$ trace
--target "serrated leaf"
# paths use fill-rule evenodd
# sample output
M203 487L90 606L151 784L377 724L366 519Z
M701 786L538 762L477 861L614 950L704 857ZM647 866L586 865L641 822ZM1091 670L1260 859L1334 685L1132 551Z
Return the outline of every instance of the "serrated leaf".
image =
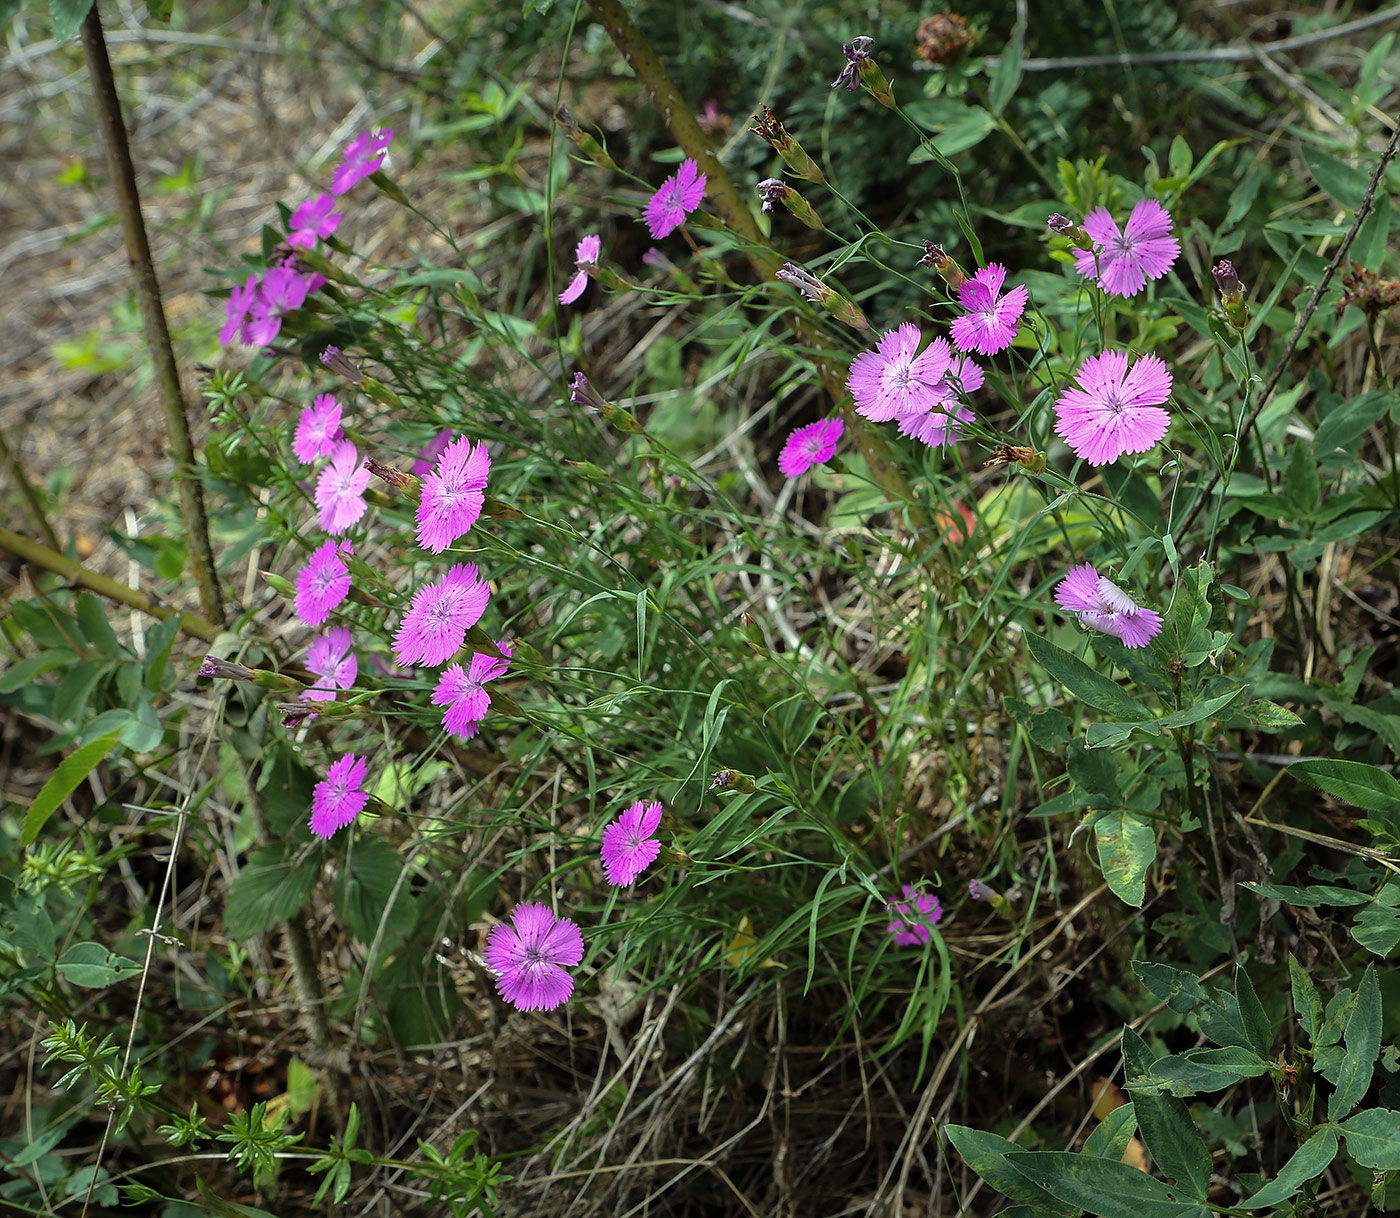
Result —
M1273 1026L1257 996L1250 977L1241 965L1237 964L1235 971L1235 993L1239 1008L1242 1026L1249 1040L1249 1047L1262 1057L1269 1057L1273 1039Z
M121 647L109 623L107 606L91 592L83 592L77 597L76 616L87 640L101 655L109 659L117 659L121 653Z
M1252 1196L1236 1204L1243 1209L1259 1209L1277 1206L1294 1196L1305 1183L1314 1178L1327 1168L1335 1157L1339 1143L1337 1131L1330 1127L1323 1127L1299 1147L1275 1179L1258 1190Z
M1362 1111L1341 1124L1340 1128L1346 1139L1346 1149L1359 1164L1377 1171L1400 1172L1400 1112L1384 1109L1374 1108Z
M1329 1119L1336 1123L1346 1116L1360 1101L1369 1088L1375 1064L1379 1055L1381 1030L1381 996L1374 964L1367 966L1357 990L1357 1003L1348 1021L1344 1035L1347 1053L1337 1073L1336 1087L1328 1106Z
M1381 887L1372 901L1359 911L1351 929L1352 937L1362 946L1377 956L1388 957L1400 942L1400 883L1391 881Z
M75 35L92 7L94 0L50 0L54 39L64 43Z
M70 650L49 650L38 655L21 661L9 667L0 676L0 694L9 693L29 683L42 674L55 668L73 663L78 657Z
M1138 1127L1135 1105L1131 1102L1121 1104L1105 1115L1084 1145L1082 1153L1115 1161L1123 1161Z
M1315 985L1295 957L1289 954L1289 969L1294 1009L1298 1019L1308 1038L1310 1045L1314 1044L1323 1018L1323 1006Z
M1156 856L1155 826L1141 817L1125 810L1101 816L1094 824L1100 867L1112 891L1124 902L1140 908L1144 900L1146 875Z
M122 730L115 730L82 746L63 760L36 797L25 817L21 834L21 842L26 847L32 844L51 815L79 784L117 745Z
M140 966L137 962L115 954L102 945L94 942L78 942L69 947L55 965L57 971L71 983L86 988L98 989L107 987L126 977L140 972Z
M389 843L370 837L361 837L356 843L348 865L334 887L334 900L337 912L362 943L370 945L378 935L381 922L389 910L380 951L388 951L398 946L415 919L407 885L397 884L404 867L399 854Z
M1184 1095L1217 1091L1246 1078L1257 1077L1268 1072L1269 1063L1248 1049L1234 1046L1212 1049L1196 1049L1160 1059L1153 1064L1152 1077L1169 1084L1173 1094Z
M1304 908L1329 907L1350 907L1364 905L1373 899L1371 895L1327 885L1313 885L1306 888L1289 885L1278 885L1246 881L1242 886L1261 896Z
M1202 1204L1178 1200L1173 1189L1145 1173L1120 1162L1065 1152L1022 1152L1007 1155L1007 1162L1025 1177L1063 1201L1087 1210L1101 1218L1208 1218L1209 1210Z
M1162 717L1157 721L1159 728L1172 729L1191 725L1216 715L1245 692L1246 686L1240 685L1222 694L1197 702L1192 705Z
M1253 726L1265 731L1278 730L1288 730L1301 726L1303 721L1297 714L1267 699L1255 699L1238 708L1235 712Z
M301 910L307 903L318 879L320 867L319 858L296 848L273 845L255 851L231 886L225 907L224 931L232 939L245 939L269 930Z
M1038 635L1026 635L1026 644L1033 657L1067 690L1081 701L1122 720L1140 722L1151 718L1150 712L1113 681L1094 670L1077 657Z
M1296 762L1289 767L1289 773L1303 779L1346 803L1380 813L1393 812L1400 807L1400 783L1387 772L1369 764L1339 759L1320 759Z
M1125 1061L1125 1084L1132 1099L1141 1136L1161 1172L1198 1201L1206 1200L1211 1168L1211 1157L1184 1103L1174 1096L1136 1087L1138 1082L1150 1082L1153 1059L1147 1045L1131 1027L1125 1027L1121 1038Z

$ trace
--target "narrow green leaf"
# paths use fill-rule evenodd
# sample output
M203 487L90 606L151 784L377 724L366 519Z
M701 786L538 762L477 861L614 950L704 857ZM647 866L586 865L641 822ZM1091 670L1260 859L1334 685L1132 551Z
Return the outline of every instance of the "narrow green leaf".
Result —
M1367 966L1358 988L1356 1006L1347 1024L1344 1038L1348 1051L1338 1071L1337 1085L1328 1107L1329 1118L1336 1123L1346 1116L1360 1101L1369 1087L1380 1048L1381 1024L1381 996L1375 968L1374 964Z
M1000 117L1010 99L1014 94L1022 76L1021 67L1026 29L1024 22L1018 21L1014 26L1011 39L1004 47L992 79L989 94L989 106L993 115Z
M1373 899L1371 895L1328 885L1313 885L1306 888L1289 885L1280 885L1252 882L1246 882L1242 886L1262 896L1303 908L1330 907L1349 907L1365 905Z
M1251 980L1242 965L1237 964L1235 971L1235 992L1240 1012L1242 1025L1249 1040L1249 1046L1262 1057L1270 1057L1273 1040L1273 1026L1258 997Z
M1340 1128L1346 1139L1346 1150L1362 1165L1377 1171L1400 1172L1400 1112L1386 1109L1372 1108L1358 1113L1343 1123Z
M1135 907L1141 907L1145 896L1146 875L1156 856L1155 828L1152 823L1131 812L1125 810L1100 817L1094 824L1100 867L1112 891L1124 902Z
M1006 1155L1007 1162L1025 1177L1065 1202L1087 1210L1101 1218L1207 1218L1209 1211L1203 1204L1178 1200L1176 1191L1144 1172L1120 1162L1067 1152L1021 1152Z
M1182 1054L1164 1057L1152 1065L1152 1076L1169 1084L1173 1094L1183 1095L1220 1090L1245 1078L1260 1076L1268 1072L1269 1063L1247 1049L1235 1046L1213 1049L1194 1049Z
M1299 761L1289 767L1289 773L1301 778L1349 804L1380 813L1391 812L1400 806L1400 783L1387 772L1369 764L1337 759Z
M1316 1042L1318 1030L1323 1018L1323 1005L1315 985L1295 957L1289 954L1289 966L1293 1003L1295 1013L1308 1038L1310 1047Z
M1296 1194L1304 1183L1314 1178L1327 1168L1336 1156L1339 1142L1337 1131L1329 1126L1319 1130L1296 1151L1274 1180L1266 1184L1250 1197L1236 1204L1245 1209L1260 1209L1278 1206Z
M1242 684L1223 694L1198 702L1179 711L1168 714L1157 721L1159 728L1172 729L1191 725L1215 716L1223 709L1242 695L1247 687Z
M1184 1103L1178 1097L1134 1086L1140 1082L1151 1082L1152 1055L1147 1045L1131 1027L1125 1027L1122 1036L1126 1085L1132 1100L1142 1138L1161 1172L1198 1201L1206 1201L1211 1165L1211 1157Z
M25 847L32 844L51 815L79 784L112 750L117 743L122 731L116 730L89 742L64 759L36 797L25 817L20 840Z
M1141 721L1151 718L1150 712L1113 681L1094 670L1077 657L1038 635L1026 635L1026 644L1034 658L1066 689L1082 702L1109 713L1122 720Z

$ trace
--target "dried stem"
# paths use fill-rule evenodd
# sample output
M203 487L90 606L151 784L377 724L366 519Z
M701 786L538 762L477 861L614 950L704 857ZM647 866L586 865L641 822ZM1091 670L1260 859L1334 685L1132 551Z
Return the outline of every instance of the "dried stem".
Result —
M81 39L90 76L118 212L146 341L165 418L174 478L188 542L191 565L204 616L217 624L225 621L224 606L210 541L201 485L198 480L184 399L146 232L123 118L96 2L81 25Z

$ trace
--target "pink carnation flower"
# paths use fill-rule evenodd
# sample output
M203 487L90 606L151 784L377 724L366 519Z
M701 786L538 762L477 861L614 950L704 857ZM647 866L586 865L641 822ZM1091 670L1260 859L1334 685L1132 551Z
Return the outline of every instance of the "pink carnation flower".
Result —
M653 239L660 239L668 235L683 223L686 216L697 209L704 194L707 178L699 172L698 165L693 159L687 158L682 163L677 173L668 177L647 204L645 211L646 222Z
M258 287L258 277L251 274L242 286L234 288L226 304L226 322L219 335L220 345L229 346L236 339L248 346L250 341L246 336L248 316L257 297Z
M308 562L296 575L294 606L297 617L306 625L314 627L322 625L328 618L331 612L343 602L351 587L351 577L341 555L354 552L350 543L328 540L312 552Z
M344 193L364 178L369 176L380 168L384 159L384 152L393 138L393 130L385 128L376 133L363 132L352 140L345 149L342 162L335 171L332 180L331 194L338 196Z
M308 650L306 667L320 679L316 685L303 691L302 699L306 701L328 701L336 699L338 690L352 687L359 671L357 659L351 650L352 636L348 628L337 626L313 641Z
M1179 256L1180 243L1171 235L1172 219L1168 210L1155 200L1142 199L1134 207L1122 232L1106 208L1096 208L1085 217L1083 227L1096 244L1094 251L1074 250L1076 270L1083 276L1096 280L1107 294L1129 298L1143 289L1148 278L1157 279L1166 274Z
M918 886L905 884L902 889L903 900L893 899L887 903L887 910L892 918L886 929L899 946L917 946L929 943L931 936L931 931L942 918L941 903L937 897L924 891Z
M1010 346L1019 328L1019 321L1028 301L1028 289L1020 284L1001 296L1006 273L1005 268L994 262L964 281L958 289L959 302L967 312L952 321L950 338L960 351L975 351L985 355L993 355Z
M451 442L445 447L435 469L422 480L421 497L416 515L418 543L428 551L439 555L454 541L469 531L481 513L490 466L490 458L484 443L473 444L463 436Z
M316 397L312 405L303 410L299 419L292 446L293 453L301 464L310 464L319 458L332 455L338 442L343 435L340 427L342 408L335 397L329 394L321 394Z
M363 516L368 507L363 494L373 475L363 467L354 445L344 441L335 447L330 462L320 473L315 491L314 500L319 512L319 523L326 532L335 536L343 533Z
M452 430L444 429L437 434L429 444L419 451L411 469L412 475L420 478L431 472L441 454L453 437Z
M291 265L276 265L267 270L258 285L256 296L248 309L248 318L242 328L241 341L248 346L263 347L271 343L280 332L284 315L301 307L308 295L325 283L324 277L318 274L304 275Z
M455 664L444 670L431 697L432 704L445 707L442 723L448 732L465 742L475 737L490 706L490 696L484 688L484 683L505 674L512 652L508 646L498 643L497 647L504 658L497 658L481 653L473 654L468 668Z
M288 245L300 248L313 248L317 239L325 239L333 234L343 218L343 214L332 211L335 201L332 195L323 192L314 198L303 203L292 213L290 221L292 232L288 239Z
M601 858L608 883L618 886L630 885L659 856L660 842L654 838L660 822L663 806L660 802L637 801L632 804L613 822L606 827L602 835Z
M571 304L579 298L587 287L589 276L586 267L596 267L601 250L601 239L599 235L588 235L581 239L576 245L576 273L558 297L561 304Z
M573 980L565 968L579 964L583 957L584 947L580 927L569 918L559 918L544 904L528 903L516 906L510 917L510 925L499 923L490 930L484 956L487 964L497 975L497 991L504 1000L522 1011L554 1009L566 1001L573 991Z
M455 564L441 579L421 586L415 593L409 608L403 616L394 639L395 660L401 665L437 666L444 663L462 647L468 629L480 619L490 599L490 592L475 564Z
M1129 596L1106 577L1100 575L1092 565L1086 563L1072 568L1056 587L1055 602L1063 609L1076 615L1082 625L1119 639L1125 647L1134 649L1146 646L1162 629L1162 616L1156 611L1139 607Z
M905 414L922 414L943 399L943 391L938 387L949 365L952 350L945 339L935 339L921 354L918 349L922 336L915 323L904 323L881 336L875 351L866 351L857 356L850 366L848 388L854 399L857 413L871 421L884 422Z
M313 791L313 806L309 825L314 834L324 839L330 838L336 831L352 822L364 808L368 800L368 793L361 790L365 778L366 760L349 753L332 764L325 779L317 784Z
M810 424L794 430L789 436L778 459L779 470L788 478L797 477L815 465L830 460L844 431L844 422L839 419L827 419Z
M963 437L964 430L961 424L971 423L976 416L963 400L963 395L981 388L985 379L983 369L969 357L960 355L951 358L944 373L933 386L931 394L923 395L922 408L897 415L896 420L899 431L932 447L951 445Z
M1111 464L1125 454L1147 452L1165 436L1170 414L1160 406L1171 396L1172 378L1163 360L1153 355L1141 357L1130 369L1126 352L1112 350L1087 358L1074 375L1079 385L1070 387L1055 401L1056 431L1077 455L1093 466Z

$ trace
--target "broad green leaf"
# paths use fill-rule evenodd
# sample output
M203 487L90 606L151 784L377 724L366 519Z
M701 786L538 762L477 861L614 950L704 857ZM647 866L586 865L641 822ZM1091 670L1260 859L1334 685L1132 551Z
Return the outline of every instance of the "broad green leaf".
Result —
M1014 26L1011 39L1004 47L992 79L989 94L989 105L993 115L1000 117L1010 99L1014 94L1022 76L1021 67L1026 29L1024 21L1018 21Z
M76 34L83 21L92 7L94 0L50 0L54 38L59 42L65 42Z
M1304 888L1295 886L1247 882L1241 885L1261 896L1304 908L1329 907L1348 907L1364 905L1373 899L1371 895L1327 885L1315 885Z
M9 666L0 677L0 694L9 693L31 682L35 678L52 669L73 663L77 658L74 652L64 649L52 649Z
M1146 875L1156 856L1155 828L1151 822L1131 812L1125 810L1101 816L1094 824L1100 867L1112 891L1124 902L1140 908L1144 900Z
M121 655L121 648L108 620L108 612L105 604L93 593L83 592L77 599L76 616L89 643L105 658L116 659Z
M1113 1109L1099 1124L1084 1144L1082 1153L1115 1161L1122 1161L1132 1139L1138 1130L1138 1122L1134 1104L1130 1102Z
M320 855L295 848L272 845L255 851L231 885L225 907L224 930L230 939L244 939L263 933L300 911L308 901L319 877Z
M1152 1067L1152 1077L1169 1084L1173 1094L1183 1095L1220 1090L1244 1078L1257 1077L1268 1072L1269 1063L1248 1049L1235 1046L1213 1049L1196 1049L1157 1060Z
M1336 202L1348 211L1355 212L1360 206L1365 194L1369 179L1367 171L1346 164L1312 147L1302 148L1303 158L1318 185Z
M1224 693L1198 702L1179 711L1168 714L1157 721L1159 728L1173 729L1191 725L1216 715L1223 709L1243 695L1247 687L1242 684Z
M382 919L386 922L380 950L385 953L398 947L414 921L413 901L408 883L398 884L404 869L399 853L387 842L369 836L357 841L348 865L342 872L333 889L335 909L361 943L369 945L376 939Z
M1156 725L1152 723L1123 723L1110 721L1091 723L1086 726L1084 741L1089 749L1101 751L1110 749L1128 738L1135 731L1141 731L1146 734L1156 735Z
M29 846L35 841L41 829L55 810L76 788L79 784L112 750L117 743L122 731L116 730L89 742L64 759L36 797L25 817L20 839L24 846Z
M1250 977L1241 965L1237 964L1235 971L1235 993L1244 1030L1249 1040L1249 1046L1262 1057L1268 1057L1272 1048L1273 1038L1273 1026L1257 996Z
M1340 1128L1346 1139L1346 1150L1362 1165L1377 1171L1400 1172L1400 1112L1386 1109L1373 1108L1362 1111L1341 1124Z
M1288 730L1301 726L1303 721L1297 714L1267 699L1254 699L1239 708L1233 713L1242 717L1251 725L1264 731L1277 731Z
M1400 807L1400 783L1387 772L1369 764L1338 759L1320 759L1296 762L1289 767L1289 773L1305 780L1346 803L1379 813L1392 812Z
M1094 670L1077 657L1038 635L1026 635L1026 644L1034 658L1067 690L1082 702L1109 713L1121 720L1140 721L1151 718L1150 712L1113 681Z
M1144 1172L1120 1162L1067 1152L1022 1152L1006 1155L1007 1162L1025 1177L1061 1200L1087 1210L1101 1218L1207 1218L1209 1211L1203 1204L1179 1201L1175 1190Z
M1295 1013L1308 1038L1310 1046L1314 1043L1323 1017L1323 1005L1313 981L1294 956L1289 954L1289 966L1293 1003Z
M1163 630L1167 644L1188 667L1197 667L1209 655L1211 634L1209 627L1212 611L1208 595L1214 579L1213 569L1209 563L1202 562L1184 571Z
M1260 1209L1278 1206L1296 1194L1303 1184L1320 1174L1335 1158L1339 1143L1338 1134L1331 1126L1318 1130L1293 1155L1274 1180L1266 1184L1250 1197L1236 1204L1243 1209Z
M1368 965L1358 987L1356 1006L1347 1024L1344 1037L1348 1051L1338 1071L1336 1088L1328 1105L1329 1119L1335 1122L1345 1117L1360 1101L1369 1087L1380 1047L1381 1023L1381 996L1374 964Z
M1351 930L1352 937L1362 946L1377 956L1388 957L1400 942L1400 882L1392 880L1381 887L1371 902L1358 911Z
M1349 452L1357 439L1390 408L1394 400L1393 394L1385 390L1378 390L1357 397L1332 410L1321 422L1316 432L1313 447L1318 454L1325 454L1336 448Z
M1198 1201L1206 1200L1212 1158L1184 1103L1176 1096L1134 1087L1138 1081L1150 1082L1153 1059L1147 1045L1131 1027L1125 1027L1122 1036L1126 1086L1132 1100L1142 1138L1161 1172Z
M140 966L137 962L115 954L102 945L94 942L78 942L68 948L54 966L60 974L73 984L86 988L99 989L112 985L123 978L140 972Z
M1011 1199L1042 1210L1068 1215L1076 1215L1078 1211L1061 1202L1008 1164L1006 1157L1008 1153L1022 1153L1022 1149L1006 1139L994 1134L957 1125L949 1125L944 1128L949 1139L968 1166L992 1187Z

